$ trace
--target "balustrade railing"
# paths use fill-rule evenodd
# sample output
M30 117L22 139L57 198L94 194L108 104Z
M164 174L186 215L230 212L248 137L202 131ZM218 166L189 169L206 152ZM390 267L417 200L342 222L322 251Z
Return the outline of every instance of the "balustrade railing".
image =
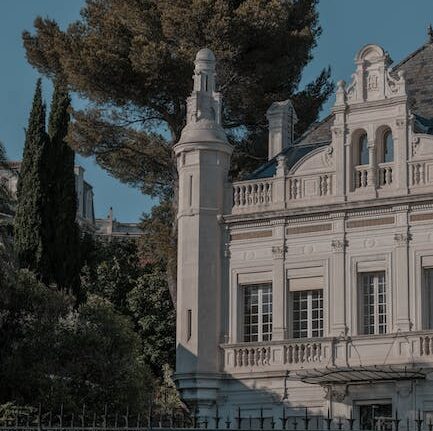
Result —
M246 367L250 369L259 369L288 366L294 368L304 367L309 365L314 366L328 360L331 349L331 339L321 339L319 340L290 340L278 342L260 343L243 343L239 345L230 346L226 345L222 346L225 351L225 367L240 370Z
M421 161L422 162L414 162L410 163L410 182L412 186L417 185L422 185L426 183L425 170L425 162Z
M272 194L273 192L273 179L265 179L258 181L249 181L234 183L233 188L233 208L238 209L260 207L265 207L272 204L273 198Z
M420 356L433 356L433 335L423 335L425 336L420 336Z
M284 346L284 362L288 364L295 364L309 362L319 362L324 359L324 355L322 351L322 342L301 342L299 343L292 343Z
M225 344L221 346L224 351L224 370L231 373L248 371L279 370L291 370L295 371L307 368L318 369L333 366L346 367L384 365L401 365L417 363L422 364L427 362L433 365L433 330L413 332L366 336L362 335L343 338L294 339L256 343ZM400 340L397 344L396 337Z
M234 350L234 355L235 367L250 366L248 367L257 366L263 366L269 364L270 360L270 354L271 350L269 346L265 347L247 347L239 348Z
M302 198L301 182L301 178L288 178L288 198L289 200L294 199L298 199Z
M379 176L379 185L380 187L389 186L392 184L393 180L393 165L388 163L381 163L378 170Z
M324 174L319 177L319 192L320 196L324 196L331 195L332 193L331 185L332 181L332 175L330 174Z
M362 166L355 166L354 173L354 188L357 189L367 187L369 184L369 170L368 166L360 165Z

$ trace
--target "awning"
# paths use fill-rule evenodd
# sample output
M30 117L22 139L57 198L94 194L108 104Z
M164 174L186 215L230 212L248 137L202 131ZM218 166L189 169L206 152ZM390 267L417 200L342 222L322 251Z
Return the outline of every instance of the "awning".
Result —
M336 384L344 384L373 383L387 381L407 380L420 379L425 379L427 374L433 370L422 368L404 367L383 365L382 366L348 367L332 367L321 369L312 369L299 371L291 375L292 379L300 380L305 383L314 384L318 384L324 386Z

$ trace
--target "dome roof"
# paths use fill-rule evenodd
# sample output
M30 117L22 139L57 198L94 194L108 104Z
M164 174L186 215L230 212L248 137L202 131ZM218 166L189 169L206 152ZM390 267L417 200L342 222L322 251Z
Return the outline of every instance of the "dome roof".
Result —
M211 50L207 48L202 48L196 55L196 61L216 61L216 59L214 54Z
M211 142L215 143L218 142L223 143L227 143L226 135L224 131L221 126L213 121L206 119L202 119L196 122L192 122L186 125L181 134L179 144L186 143Z

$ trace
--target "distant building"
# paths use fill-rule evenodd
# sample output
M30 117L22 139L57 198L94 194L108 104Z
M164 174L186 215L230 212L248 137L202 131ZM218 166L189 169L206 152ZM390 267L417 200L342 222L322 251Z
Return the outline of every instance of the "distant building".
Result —
M142 231L137 223L126 223L118 222L113 216L113 210L111 207L106 219L96 219L96 235L100 237L122 237L124 238L128 237L132 238L140 236L142 233Z
M99 237L125 237L123 238L140 236L141 232L138 223L122 223L113 218L113 212L111 207L107 219L96 219L94 211L94 194L92 185L87 182L84 178L85 169L78 165L74 167L75 179L75 186L77 198L77 221L83 231L93 234ZM14 161L9 163L9 169L0 169L0 180L6 185L12 196L16 196L17 189L18 177L21 165L21 161ZM0 211L0 217L12 219L13 207L11 212L4 212Z

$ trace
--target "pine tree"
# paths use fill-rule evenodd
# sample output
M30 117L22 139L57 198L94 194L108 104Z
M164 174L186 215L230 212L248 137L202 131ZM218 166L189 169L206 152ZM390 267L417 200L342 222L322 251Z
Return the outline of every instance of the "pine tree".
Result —
M48 247L46 233L47 225L44 226L44 206L46 202L46 193L47 177L43 161L49 142L45 127L45 118L46 110L42 98L41 79L37 83L27 129L23 156L17 188L17 205L14 228L14 239L15 249L20 267L29 269L35 273L37 277L45 282L49 281L49 268L47 252Z
M57 79L55 83L48 128L50 143L45 162L50 177L49 194L45 213L46 219L50 221L51 231L50 249L48 251L50 258L50 271L53 279L59 288L72 291L79 301L81 298L79 276L80 266L80 241L79 230L76 220L77 204L76 200L74 166L74 152L65 141L68 130L70 116L68 111L70 106L70 98L65 87Z

